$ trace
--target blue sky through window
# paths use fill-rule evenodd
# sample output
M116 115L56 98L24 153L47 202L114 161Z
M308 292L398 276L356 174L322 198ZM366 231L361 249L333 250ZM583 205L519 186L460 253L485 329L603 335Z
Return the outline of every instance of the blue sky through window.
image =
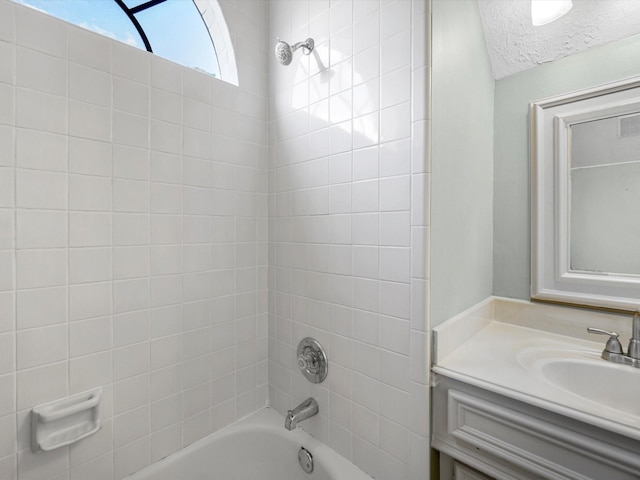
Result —
M160 56L189 67L203 70L207 73L219 76L218 65L216 53L208 31L199 11L192 0L167 0L162 3L137 13L136 17L144 30L155 53Z
M144 48L143 42L133 25L121 8L112 0L20 0L20 3L28 5L58 18L117 40L139 48Z
M216 53L207 28L193 0L168 0L137 13L136 18L141 25L149 41L154 54L191 68L195 68L219 77L219 68ZM22 3L69 22L138 48L145 49L144 43L131 21L114 0L17 0ZM141 0L126 0L125 4L131 8L145 2Z
M138 6L144 3L149 0L123 0L126 6L130 8L133 8Z

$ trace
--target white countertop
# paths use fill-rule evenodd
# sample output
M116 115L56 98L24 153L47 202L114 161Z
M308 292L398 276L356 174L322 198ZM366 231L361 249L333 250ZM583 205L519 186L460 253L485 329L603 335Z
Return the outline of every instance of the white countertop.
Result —
M433 369L435 373L479 387L556 413L636 439L640 441L640 414L633 415L585 398L563 388L545 378L536 366L545 361L546 352L560 351L576 360L601 367L603 362L609 368L609 363L599 358L607 338L597 337L597 342L567 336L503 322L493 320L487 322L463 343L436 361ZM633 368L619 365L610 365L611 368ZM633 369L638 371L637 378L640 386L640 369ZM636 398L638 403L640 413L640 398ZM614 399L617 392L611 392Z

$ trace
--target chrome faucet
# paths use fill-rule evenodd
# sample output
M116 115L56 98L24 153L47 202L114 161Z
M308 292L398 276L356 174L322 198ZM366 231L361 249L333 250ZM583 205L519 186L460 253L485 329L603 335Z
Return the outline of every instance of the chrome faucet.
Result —
M285 418L285 427L289 430L295 429L298 423L315 415L318 414L319 410L318 404L315 399L310 397L292 410L289 410Z
M622 364L640 368L640 311L636 311L633 316L632 333L628 346L627 354L625 355L621 344L618 338L619 334L615 332L610 332L596 328L587 328L588 333L610 335L601 356L604 359L613 363Z

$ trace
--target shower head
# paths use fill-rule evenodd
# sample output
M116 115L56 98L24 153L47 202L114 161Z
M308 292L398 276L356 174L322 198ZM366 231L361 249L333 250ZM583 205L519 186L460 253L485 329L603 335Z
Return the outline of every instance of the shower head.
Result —
M288 43L281 41L278 37L278 41L275 47L275 53L276 57L281 64L286 66L290 64L292 60L292 52L291 48Z
M291 63L293 54L298 48L302 48L303 54L308 55L314 50L314 40L310 37L303 42L299 42L291 46L278 38L275 48L275 56L282 65L287 66Z

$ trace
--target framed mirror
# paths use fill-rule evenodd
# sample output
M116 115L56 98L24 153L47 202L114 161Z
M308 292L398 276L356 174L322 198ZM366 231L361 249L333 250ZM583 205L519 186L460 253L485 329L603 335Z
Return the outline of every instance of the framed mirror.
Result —
M635 311L640 307L640 77L533 102L530 108L532 176L532 299L611 309Z

